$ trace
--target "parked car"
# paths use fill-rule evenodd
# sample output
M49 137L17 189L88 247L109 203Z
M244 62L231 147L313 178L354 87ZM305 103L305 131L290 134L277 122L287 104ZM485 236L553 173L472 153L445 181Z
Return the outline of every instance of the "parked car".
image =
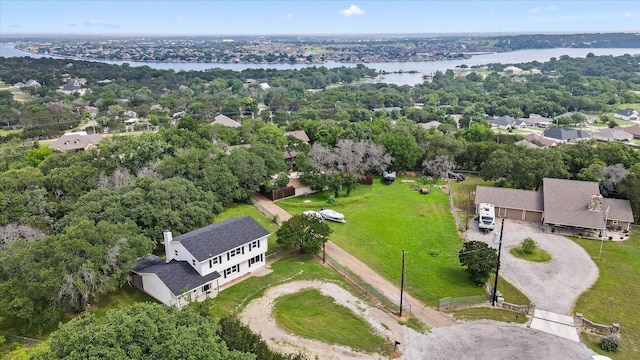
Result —
M463 174L459 174L452 171L449 171L448 174L449 179L454 179L458 182L464 181L466 179L464 175Z

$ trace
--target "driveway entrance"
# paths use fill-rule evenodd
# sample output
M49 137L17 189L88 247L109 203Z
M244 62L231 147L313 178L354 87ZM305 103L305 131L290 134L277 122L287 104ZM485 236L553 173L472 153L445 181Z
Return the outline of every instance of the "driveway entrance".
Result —
M576 299L586 290L594 284L598 277L598 268L587 252L581 247L572 241L562 236L542 232L538 225L510 220L505 220L504 224L500 274L526 295L537 308L560 314L572 316L573 309ZM540 248L546 251L552 256L552 260L545 263L533 262L514 257L508 252L513 248L519 246L523 239L532 237L538 244ZM477 222L473 222L473 226L466 234L467 240L475 240L484 241L494 248L498 249L498 242L494 240L494 233L500 233L500 222L497 222L494 232L484 234L477 229Z
M581 342L573 318L569 316L554 313L538 309L534 310L534 317L531 322L530 328L545 332L557 336L577 342Z

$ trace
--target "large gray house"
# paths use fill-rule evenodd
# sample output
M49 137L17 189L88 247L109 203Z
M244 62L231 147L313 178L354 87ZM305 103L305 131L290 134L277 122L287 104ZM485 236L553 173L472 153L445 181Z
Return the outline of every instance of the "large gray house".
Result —
M537 191L480 186L476 188L475 204L477 209L480 203L490 203L495 205L496 217L538 223L554 228L562 228L591 237L601 237L606 230L621 231L628 231L633 221L633 214L629 200L604 198L600 193L598 182L581 181L562 179L544 178L542 191Z

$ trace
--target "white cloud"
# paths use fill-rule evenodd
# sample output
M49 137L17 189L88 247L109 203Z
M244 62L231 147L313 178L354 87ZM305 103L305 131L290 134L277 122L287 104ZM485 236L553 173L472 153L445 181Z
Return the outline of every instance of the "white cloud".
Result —
M290 13L288 13L284 15L280 18L285 19L289 19L293 18L293 15Z
M357 6L352 4L349 8L342 10L341 9L338 13L346 17L350 17L356 15L360 15L364 14L364 10L363 10Z
M542 9L540 8L533 8L528 12L533 13L538 13L542 11Z
M632 14L630 13L624 13L623 16L626 17L632 17Z
M176 19L179 23L180 22L185 20L184 16L180 15L179 15L175 17L175 21Z
M90 26L100 26L110 28L116 28L119 26L117 25L112 23L106 22L102 20L95 19L91 19L85 22L85 25Z
M554 5L552 5L548 7L547 10L552 11L554 11L558 8Z

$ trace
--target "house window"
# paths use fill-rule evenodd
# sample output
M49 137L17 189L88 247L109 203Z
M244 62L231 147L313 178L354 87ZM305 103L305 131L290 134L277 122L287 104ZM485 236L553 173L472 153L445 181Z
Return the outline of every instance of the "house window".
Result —
M202 289L204 293L209 293L211 288L211 284L207 284L205 285L204 285Z
M221 261L221 256L216 256L216 257L209 259L209 267L211 268L214 266L212 265L219 264Z
M239 272L239 268L240 268L239 264L237 264L229 268L224 270L224 276L225 278L234 273L235 273Z
M258 240L256 240L250 243L249 244L249 249L250 251L256 248L259 248L260 241Z
M260 254L256 256L249 259L248 264L250 268L253 264L263 261L262 260L262 254Z
M240 254L244 254L243 247L239 247L241 248L234 249L230 251L229 251L228 255L228 259Z

